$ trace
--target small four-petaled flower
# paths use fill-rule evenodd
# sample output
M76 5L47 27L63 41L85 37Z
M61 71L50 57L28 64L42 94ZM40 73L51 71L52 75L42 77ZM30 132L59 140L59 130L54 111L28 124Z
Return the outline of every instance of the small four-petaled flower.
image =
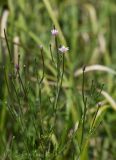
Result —
M52 29L51 32L52 35L54 36L58 35L58 30L56 29Z
M61 46L59 49L60 52L63 53L67 52L69 49L69 47Z

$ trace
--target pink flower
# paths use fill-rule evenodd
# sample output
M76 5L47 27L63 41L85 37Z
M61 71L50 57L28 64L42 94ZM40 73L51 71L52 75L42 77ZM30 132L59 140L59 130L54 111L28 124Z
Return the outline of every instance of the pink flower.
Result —
M59 49L60 52L63 53L67 52L69 49L69 47L61 46Z
M59 35L58 34L58 30L56 29L52 29L51 32L53 36Z

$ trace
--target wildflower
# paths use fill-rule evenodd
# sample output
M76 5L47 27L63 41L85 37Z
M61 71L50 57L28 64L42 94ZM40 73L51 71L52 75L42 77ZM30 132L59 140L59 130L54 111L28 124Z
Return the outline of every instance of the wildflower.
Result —
M58 34L58 30L56 29L52 29L51 32L53 36L59 35Z
M67 52L69 49L69 47L61 46L59 49L60 52L63 53Z

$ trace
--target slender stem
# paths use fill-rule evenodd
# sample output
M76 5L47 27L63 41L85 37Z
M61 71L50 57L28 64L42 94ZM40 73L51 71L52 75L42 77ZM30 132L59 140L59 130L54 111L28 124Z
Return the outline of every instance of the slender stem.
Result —
M19 80L20 82L25 95L25 98L28 100L26 88L25 88L20 75L20 72L18 70L18 74Z
M54 108L55 110L55 122L56 120L56 114L58 101L60 93L60 91L62 84L64 72L64 55L63 53L62 62L62 72L60 80L60 84L58 86L56 96Z
M20 103L20 99L17 92L16 88L13 81L11 81L16 95L19 105L20 113L22 116L23 114L22 108Z
M94 124L99 110L101 105L98 103L98 106L93 119L90 129L90 132L93 130Z
M11 63L12 61L12 57L9 45L6 33L5 28L4 31L5 39L8 51L10 59Z
M39 83L41 84L44 78L45 68L45 66L43 54L43 49L42 47L41 52L42 63L43 71L42 76Z
M82 148L83 140L84 136L85 122L86 114L86 110L87 98L85 99L84 110L83 112L85 113L83 113L82 124L82 133L81 137L80 150L81 152Z
M56 91L56 96L54 104L55 114L56 115L57 105L59 96L60 88L59 84L60 76L60 63L59 58L58 45L57 37L55 35L55 43L57 58L57 62L56 66L57 70L57 78ZM54 28L55 30L55 25ZM57 116L55 116L55 117L56 117Z
M50 45L50 52L52 61L55 65L55 63L52 51L51 44Z
M84 74L85 70L85 65L83 68L83 74L82 87L82 96L84 105L85 107L85 88L84 90L85 86L85 72Z
M85 65L83 68L83 74L82 87L82 95L84 107L82 118L82 133L81 137L80 150L81 153L82 147L84 134L85 122L86 113L87 107L87 96L85 99L85 72L84 74L85 70Z
M59 58L58 45L57 37L55 35L55 42L56 48L57 60L57 84L59 81L60 74L59 76L60 72L60 63Z

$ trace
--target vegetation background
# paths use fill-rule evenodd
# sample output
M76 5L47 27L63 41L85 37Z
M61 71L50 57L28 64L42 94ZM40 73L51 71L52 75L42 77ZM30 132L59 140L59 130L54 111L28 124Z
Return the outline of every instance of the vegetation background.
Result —
M0 160L13 160L40 159L75 160L79 158L82 160L116 160L116 1L114 0L29 0L0 0L0 82ZM56 53L55 48L54 38L51 34L54 24L59 31L58 38L58 45L64 45L69 47L69 52L65 54L64 71L62 86L57 104L58 108L55 115L52 107L55 93L57 93L57 88L55 89L57 70L51 58L50 43L53 49L53 57ZM10 55L14 65L18 64L20 58L20 69L19 80L12 80L12 77L17 68L12 68L12 64L9 57L8 44L10 49ZM84 93L87 98L87 110L85 119L83 119L85 113L82 93L83 83L83 66L86 66L84 77L85 81ZM42 54L44 58L44 77L41 84L37 82L37 75L42 76L43 70L43 63ZM28 91L28 100L24 97L25 87ZM96 130L90 134L91 126ZM97 111L98 104L100 101L100 107ZM41 55L41 46L43 46L43 51ZM4 32L4 28L6 32L6 39ZM22 109L22 114L20 115L20 109ZM101 89L100 95L97 93ZM103 91L101 88L104 83Z

